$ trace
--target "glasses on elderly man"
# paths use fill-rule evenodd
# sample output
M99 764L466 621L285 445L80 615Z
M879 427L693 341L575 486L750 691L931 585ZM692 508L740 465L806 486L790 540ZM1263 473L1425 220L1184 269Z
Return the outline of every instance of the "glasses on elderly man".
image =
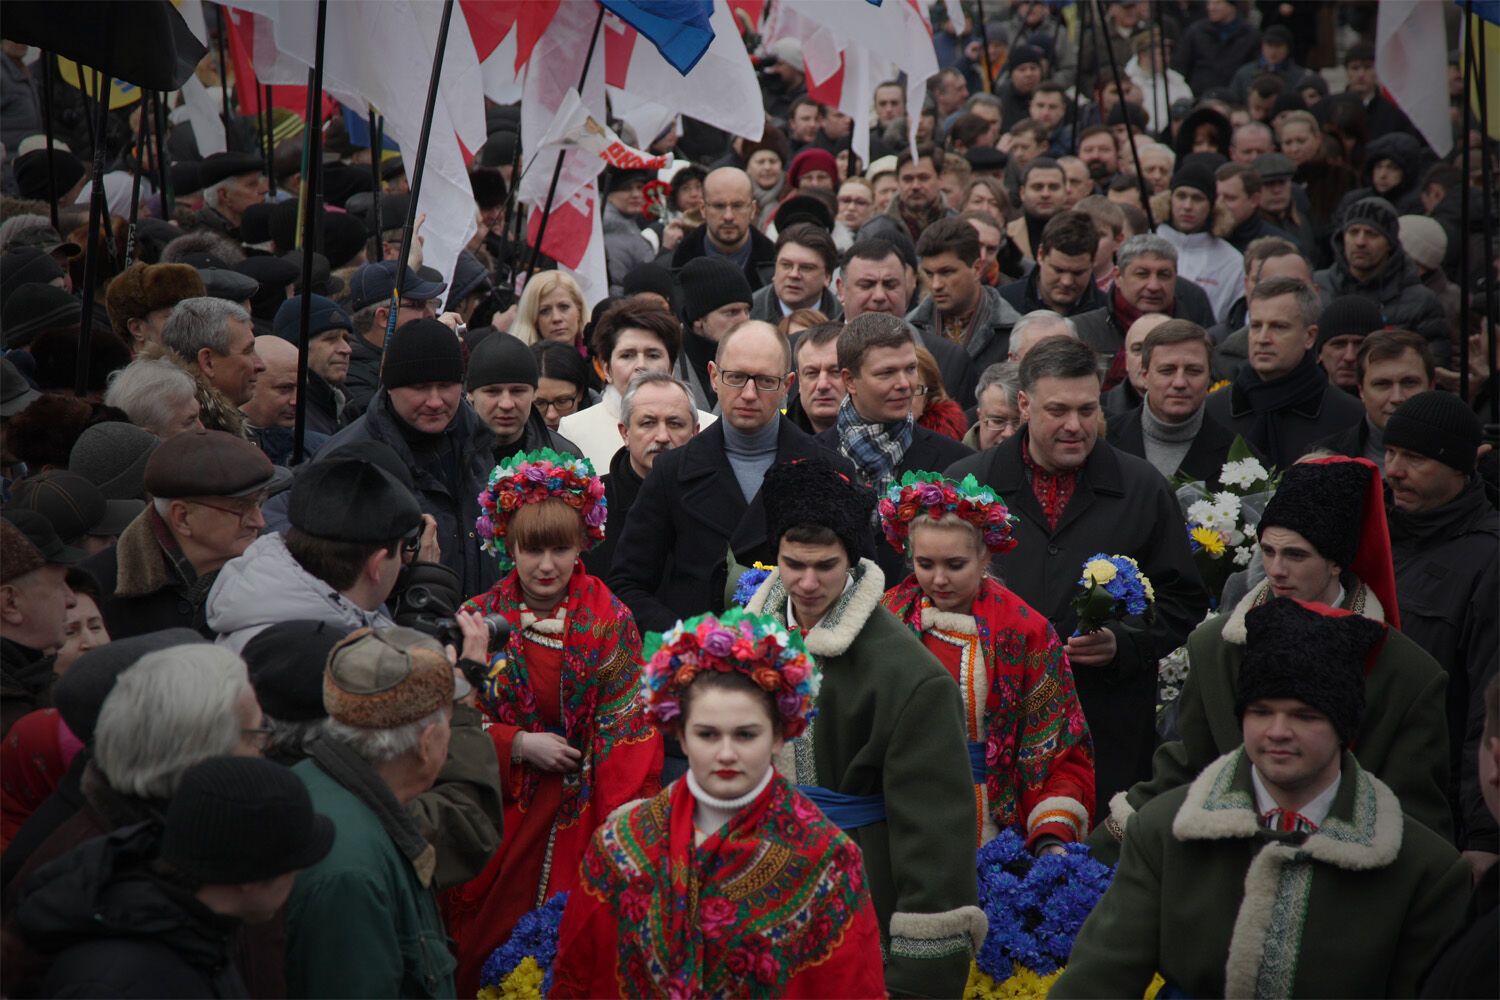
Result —
M236 517L241 525L245 524L253 514L259 512L267 497L267 493L258 493L249 497L243 498L237 498L238 502L232 505L224 505L213 503L201 498L185 498L187 502Z

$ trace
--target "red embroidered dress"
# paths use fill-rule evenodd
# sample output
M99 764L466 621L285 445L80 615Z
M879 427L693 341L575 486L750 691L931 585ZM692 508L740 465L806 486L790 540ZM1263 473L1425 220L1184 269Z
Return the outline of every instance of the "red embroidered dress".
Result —
M916 634L958 682L963 696L968 743L983 746L983 782L976 781L977 840L981 846L1007 827L1024 834L1028 844L1046 834L1067 841L1078 841L1089 831L1089 803L1094 802L1094 768L1092 744L1062 644L1048 620L991 577L984 578L969 615L938 611L923 594L914 575L886 593L882 603Z
M601 581L585 573L580 562L571 577L560 615L538 620L524 608L515 571L464 606L485 614L502 614L511 626L506 669L480 693L481 706L493 722L487 729L497 748L505 800L503 844L480 876L444 894L447 929L457 944L457 994L475 996L481 967L492 951L507 939L519 918L554 894L575 888L581 857L594 831L618 806L658 791L663 750L660 735L648 725L636 696L639 687L641 638L630 614ZM583 753L577 772L543 772L510 757L516 732L558 732Z
M561 924L551 997L884 997L885 987L878 929L858 848L810 802L778 775L722 829L695 846L694 799L685 779L604 824L585 853L581 883L569 899Z

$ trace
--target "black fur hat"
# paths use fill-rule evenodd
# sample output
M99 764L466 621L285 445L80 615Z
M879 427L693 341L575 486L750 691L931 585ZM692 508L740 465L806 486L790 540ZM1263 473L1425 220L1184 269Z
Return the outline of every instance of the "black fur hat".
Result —
M1360 543L1364 500L1370 487L1371 466L1354 462L1296 464L1287 469L1278 488L1266 507L1258 527L1262 532L1269 527L1284 527L1304 536L1323 557L1346 569L1354 563Z
M1236 713L1239 718L1251 702L1266 698L1292 698L1306 703L1329 717L1343 745L1348 746L1357 735L1365 705L1365 663L1385 634L1385 626L1364 616L1285 598L1275 598L1247 612L1245 651L1237 686Z
M830 529L843 544L853 564L866 549L876 499L873 491L840 472L824 459L812 458L774 464L764 477L761 491L770 537L778 543L787 530L800 527L822 527Z

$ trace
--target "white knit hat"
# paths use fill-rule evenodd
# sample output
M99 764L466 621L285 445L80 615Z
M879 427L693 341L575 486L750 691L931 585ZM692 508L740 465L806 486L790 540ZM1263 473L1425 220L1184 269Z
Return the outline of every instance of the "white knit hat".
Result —
M1430 270L1439 268L1442 264L1447 248L1447 235L1441 224L1429 217L1420 215L1402 215L1398 221L1400 243L1407 254L1418 264Z

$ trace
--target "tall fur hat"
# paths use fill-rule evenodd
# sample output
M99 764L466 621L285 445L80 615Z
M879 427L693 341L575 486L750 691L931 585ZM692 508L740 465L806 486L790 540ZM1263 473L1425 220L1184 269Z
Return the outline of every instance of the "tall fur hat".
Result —
M799 527L822 527L830 529L844 546L852 564L869 546L872 516L876 499L873 491L840 472L824 459L812 458L775 464L766 474L761 491L770 537L778 543L787 530Z
M202 279L194 267L184 264L154 264L136 263L113 279L107 289L106 304L113 331L129 344L131 337L127 322L131 319L142 319L157 309L169 307L186 298L204 296L206 292Z

